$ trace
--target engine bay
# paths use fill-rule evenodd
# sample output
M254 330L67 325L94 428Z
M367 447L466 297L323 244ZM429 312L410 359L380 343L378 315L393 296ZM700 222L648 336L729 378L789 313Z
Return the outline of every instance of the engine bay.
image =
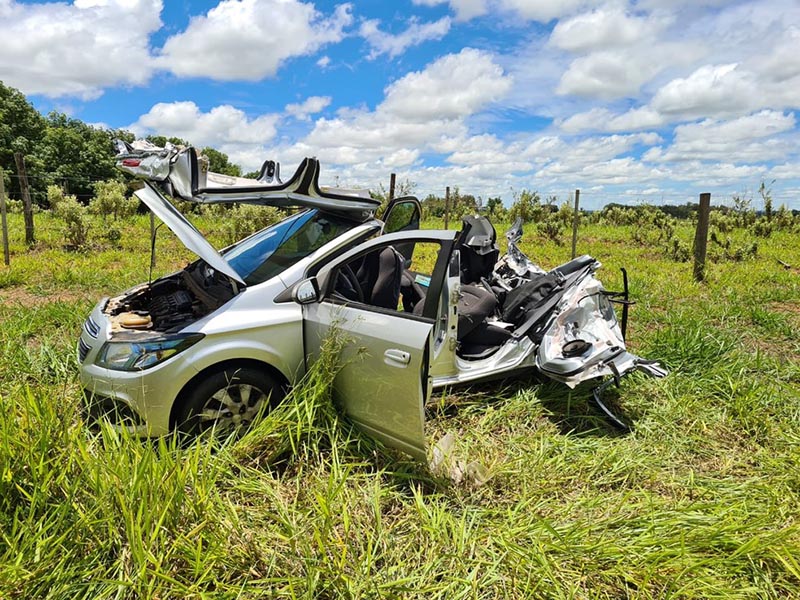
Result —
M214 270L202 260L198 260L182 270L155 280L150 283L137 286L120 295L109 300L104 311L111 321L113 332L130 331L169 333L178 331L200 318L214 311L236 295L239 291L233 282L226 276Z

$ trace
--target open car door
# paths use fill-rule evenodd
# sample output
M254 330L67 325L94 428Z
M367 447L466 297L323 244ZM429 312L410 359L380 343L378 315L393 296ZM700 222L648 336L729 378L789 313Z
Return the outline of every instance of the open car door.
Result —
M430 365L434 357L445 344L449 303L441 300L449 296L446 278L453 245L454 232L419 231L385 235L364 243L319 269L316 278L319 288L316 301L303 304L304 342L308 358L312 361L318 356L322 340L328 335L343 335L346 343L340 362L341 367L334 380L334 397L349 417L370 435L421 460L426 460L427 452L424 425L424 405L431 389ZM403 259L394 247L415 242L435 246L438 250L426 294L412 310L405 310L399 292L404 269ZM375 265L377 273L370 273L362 266Z

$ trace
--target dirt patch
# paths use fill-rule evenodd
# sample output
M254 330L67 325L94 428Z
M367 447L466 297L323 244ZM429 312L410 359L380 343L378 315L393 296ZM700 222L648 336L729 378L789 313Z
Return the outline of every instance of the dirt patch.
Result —
M741 347L748 351L753 352L758 351L767 356L777 359L781 362L791 362L791 357L787 355L787 347L784 341L776 339L767 339L760 336L746 335L741 338Z
M36 294L25 288L21 287L16 287L12 288L4 288L0 289L0 304L20 304L26 307L30 307L39 306L56 302L74 302L92 299L88 294L66 290L61 290L56 292Z
M785 302L774 302L769 305L770 310L781 313L792 315L796 317L800 317L800 302L794 301L789 301Z

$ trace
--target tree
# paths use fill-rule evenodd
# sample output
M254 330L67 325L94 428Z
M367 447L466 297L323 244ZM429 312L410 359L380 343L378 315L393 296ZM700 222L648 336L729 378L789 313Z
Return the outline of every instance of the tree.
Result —
M14 88L6 86L0 81L0 165L8 176L16 172L14 157L14 152L22 152L26 158L37 149L45 133L46 125L44 118L27 100L23 94ZM6 182L6 188L11 198L19 198L19 183L16 177L10 177ZM32 178L34 192L44 193L46 186ZM35 173L35 164L29 161L28 170L31 175Z
M491 197L487 199L486 206L486 210L490 213L494 212L503 206L502 199L499 197Z
M459 187L455 186L451 191L450 198L450 218L454 220L459 220L465 215L478 213L478 203L475 197L470 194L462 194Z
M424 218L429 218L436 217L440 218L444 216L445 210L445 199L437 196L433 194L429 194L421 203Z
M209 171L226 175L239 177L243 174L241 168L237 165L230 163L228 155L213 148L209 147L204 147L201 154L209 160Z
M158 135L148 135L145 139L151 143L155 145L163 148L169 143L176 146L190 146L191 144L187 141L177 137L173 136L169 137Z
M39 167L48 183L60 185L81 201L86 202L94 196L94 184L98 181L122 178L121 173L115 169L114 156L116 152L113 140L119 137L130 138L131 133L97 128L58 112L48 114L46 131L36 156Z

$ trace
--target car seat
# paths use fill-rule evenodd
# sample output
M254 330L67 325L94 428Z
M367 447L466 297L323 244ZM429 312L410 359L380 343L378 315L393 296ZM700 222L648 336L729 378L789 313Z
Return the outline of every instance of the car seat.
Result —
M478 284L484 279L489 279L499 256L499 249L496 242L496 232L492 224L486 217L478 216L465 216L462 220L463 224L462 229L464 233L459 244L461 272L461 281L465 284Z
M400 296L401 279L403 272L403 258L390 246L383 249L377 256L377 267L367 302L372 305L390 309L397 309Z
M346 299L384 308L397 309L400 296L401 279L403 272L402 257L391 247L387 247L380 251L374 251L341 267L338 272L334 289L335 293Z

